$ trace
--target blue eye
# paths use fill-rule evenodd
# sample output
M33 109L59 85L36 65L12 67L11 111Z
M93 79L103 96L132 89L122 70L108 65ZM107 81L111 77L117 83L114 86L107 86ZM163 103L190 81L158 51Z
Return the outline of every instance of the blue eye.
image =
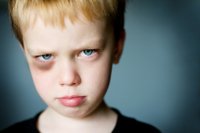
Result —
M84 55L88 56L92 55L95 51L91 49L85 49L87 50L83 50Z
M52 55L50 54L46 54L38 56L38 59L41 61L48 61L52 59Z

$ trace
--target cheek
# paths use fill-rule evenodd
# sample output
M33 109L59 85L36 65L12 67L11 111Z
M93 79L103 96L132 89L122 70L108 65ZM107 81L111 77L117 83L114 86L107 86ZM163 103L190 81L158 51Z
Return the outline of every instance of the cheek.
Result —
M48 72L41 70L40 71L37 67L30 65L30 67L29 65L33 81L36 88L36 89L40 95L41 95L45 94L48 90L48 88L52 87L52 84L50 83L54 83L52 81L53 79L51 78L53 78L51 73L50 71Z
M88 92L94 96L94 97L103 96L104 96L104 95L107 90L109 85L111 72L112 66L112 62L109 57L108 59L103 60L94 65L90 66L85 73L88 73L86 74L85 75L85 81L88 87L89 89L90 87L90 92Z

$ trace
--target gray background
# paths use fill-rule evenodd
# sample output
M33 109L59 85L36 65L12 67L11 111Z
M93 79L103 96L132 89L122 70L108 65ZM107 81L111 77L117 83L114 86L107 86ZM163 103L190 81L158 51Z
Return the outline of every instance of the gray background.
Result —
M114 66L112 78L109 90L106 96L106 100L108 104L117 108L124 114L149 123L154 125L160 129L163 133L200 133L200 44L200 0L129 0L126 16L126 27L127 33L126 44L120 64ZM11 31L8 18L6 7L2 0L0 3L0 89L0 129L21 120L31 117L41 110L45 108L45 106L35 91L25 59L17 41Z

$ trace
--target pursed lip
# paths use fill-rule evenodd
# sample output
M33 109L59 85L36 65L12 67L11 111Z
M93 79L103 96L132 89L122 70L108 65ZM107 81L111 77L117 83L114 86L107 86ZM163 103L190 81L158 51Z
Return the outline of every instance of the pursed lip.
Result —
M74 95L72 96L67 96L59 97L58 99L60 103L64 106L71 107L75 107L79 106L85 101L86 97L87 96L80 96Z

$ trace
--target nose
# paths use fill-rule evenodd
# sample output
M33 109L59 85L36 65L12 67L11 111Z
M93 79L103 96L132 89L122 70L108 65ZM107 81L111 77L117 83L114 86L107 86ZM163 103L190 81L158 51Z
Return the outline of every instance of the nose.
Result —
M59 84L62 86L77 86L81 83L81 79L79 74L74 64L70 63L72 64L68 63L66 63L62 65L59 74L60 72L59 77L60 77L59 80Z

